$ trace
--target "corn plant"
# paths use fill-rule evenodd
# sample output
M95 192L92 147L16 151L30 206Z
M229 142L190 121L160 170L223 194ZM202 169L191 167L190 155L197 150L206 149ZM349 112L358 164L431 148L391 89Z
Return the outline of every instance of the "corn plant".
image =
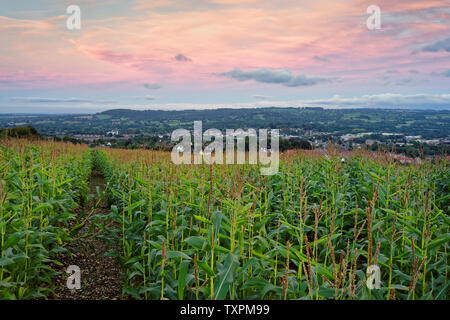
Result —
M58 253L66 251L65 244L71 240L69 232L69 221L75 218L73 211L86 198L87 186L87 179L90 173L90 157L84 148L66 144L58 144L50 142L36 142L32 144L24 140L3 140L0 146L0 232L1 236L0 275L0 299L25 299L40 298L53 294L53 279L56 273L52 266L61 264L55 258Z
M109 230L110 238L123 248L116 254L122 263L125 282L123 293L138 299L417 299L447 299L447 273L449 229L449 163L444 160L408 166L401 165L388 158L356 153L344 163L332 149L327 158L303 153L290 154L282 159L279 175L261 176L257 165L173 165L167 152L109 150L92 153L93 164L104 173L109 185L110 219L114 220L116 227ZM380 266L382 283L380 290L368 290L366 271L370 265Z

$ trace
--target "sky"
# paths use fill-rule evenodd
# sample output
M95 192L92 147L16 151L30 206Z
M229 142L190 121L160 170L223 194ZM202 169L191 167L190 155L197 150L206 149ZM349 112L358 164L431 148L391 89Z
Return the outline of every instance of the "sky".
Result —
M168 110L188 109L319 106L327 108L350 108L354 107L450 109L450 0L276 0L32 0L0 0L0 113L86 113L118 108ZM72 14L66 12L70 5L78 5L81 15L81 29L71 30L66 25ZM372 5L380 7L380 29L368 29L367 22L374 14L366 9Z

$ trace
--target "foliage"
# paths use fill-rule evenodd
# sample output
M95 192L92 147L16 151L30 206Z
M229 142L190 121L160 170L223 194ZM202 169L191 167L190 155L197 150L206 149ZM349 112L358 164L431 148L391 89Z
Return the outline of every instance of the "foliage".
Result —
M0 137L24 138L40 139L40 135L38 132L33 126L30 125L26 127L16 127L5 129L1 129L0 132Z
M52 280L56 272L51 266L60 264L55 258L56 254L65 251L64 245L71 240L68 225L69 220L74 218L74 210L87 194L87 181L90 171L90 163L89 154L85 152L86 148L76 149L69 145L44 142L31 143L24 140L9 141L3 140L0 149L0 232L1 236L0 257L0 299L27 299L45 297L53 292Z
M89 176L92 169L103 172L108 185L106 192L111 209L102 228L107 232L102 238L121 249L112 252L121 263L124 281L123 294L138 299L448 299L449 195L449 163L445 160L425 161L421 164L405 166L393 162L387 157L355 153L344 162L331 147L326 157L313 151L295 151L281 157L279 174L261 177L258 165L172 165L169 153L141 150L89 150L85 146L41 141L2 140L0 147L0 230L1 237L0 276L0 299L32 299L52 295L57 252L66 252L67 245L73 241L70 225L77 220L74 209L85 201ZM381 290L368 290L366 270L371 265L379 265L381 272Z
M110 231L110 237L123 248L115 254L121 260L126 281L123 292L139 299L441 299L447 298L447 273L449 229L449 162L434 163L428 162L421 165L401 166L386 160L357 156L344 163L331 153L328 158L307 156L301 152L283 158L279 174L268 177L259 176L258 166L172 165L168 154L145 151L119 151L93 152L94 165L103 171L110 186L110 201L113 205L110 217L118 226ZM367 266L377 264L381 269L382 289L370 290L365 286Z

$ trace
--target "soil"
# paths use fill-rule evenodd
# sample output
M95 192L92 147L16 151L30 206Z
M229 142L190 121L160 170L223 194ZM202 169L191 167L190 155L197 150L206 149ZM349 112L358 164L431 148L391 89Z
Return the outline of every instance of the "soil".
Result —
M62 263L62 266L55 266L55 269L60 272L55 281L56 285L55 295L50 299L61 300L117 300L122 299L122 292L121 269L120 264L115 257L105 255L113 249L120 250L120 248L114 246L97 237L104 235L102 229L94 226L93 230L89 230L95 219L89 219L86 223L75 237L79 237L83 235L89 234L86 238L82 238L71 243L66 247L69 252L60 254L56 260ZM77 213L80 217L73 225L80 223L85 218L80 215L87 216L92 210L98 201L96 189L97 185L102 192L105 185L105 180L101 172L93 171L90 180L90 193L96 196L87 204L81 208L77 209ZM69 275L65 272L69 265L75 265L79 267L81 272L81 289L67 289L67 279ZM97 223L109 225L101 218L109 213L109 206L102 200L94 211L91 217L98 217Z

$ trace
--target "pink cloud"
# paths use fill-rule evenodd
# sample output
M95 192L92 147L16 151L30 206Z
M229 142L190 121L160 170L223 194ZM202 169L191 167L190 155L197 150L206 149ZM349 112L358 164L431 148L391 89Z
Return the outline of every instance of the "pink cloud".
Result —
M388 15L381 31L369 31L365 26L367 1L323 1L299 2L281 1L287 6L276 6L271 2L248 0L244 2L232 0L209 0L212 5L221 5L217 8L188 9L188 1L159 0L154 2L137 1L134 10L115 17L83 21L83 29L77 33L72 33L64 29L65 16L33 21L0 17L0 26L4 44L0 50L0 70L9 74L15 69L21 68L37 79L42 78L67 82L86 83L106 81L136 81L149 78L174 84L195 83L208 85L212 83L222 84L233 81L216 77L215 73L226 72L238 67L244 70L263 68L281 69L286 68L293 72L324 76L332 75L351 80L368 77L359 70L367 70L368 75L393 66L411 65L428 71L434 67L432 61L423 60L424 54L412 55L411 52L432 39L441 37L449 32L448 24L435 23L422 18L424 10L428 10L426 15L436 19L448 19L448 13L437 9L443 2L431 0L393 1L381 0L377 3L382 9L382 14ZM191 63L178 63L172 58L181 53L191 59ZM168 6L179 10L156 10ZM314 57L330 57L321 60Z

